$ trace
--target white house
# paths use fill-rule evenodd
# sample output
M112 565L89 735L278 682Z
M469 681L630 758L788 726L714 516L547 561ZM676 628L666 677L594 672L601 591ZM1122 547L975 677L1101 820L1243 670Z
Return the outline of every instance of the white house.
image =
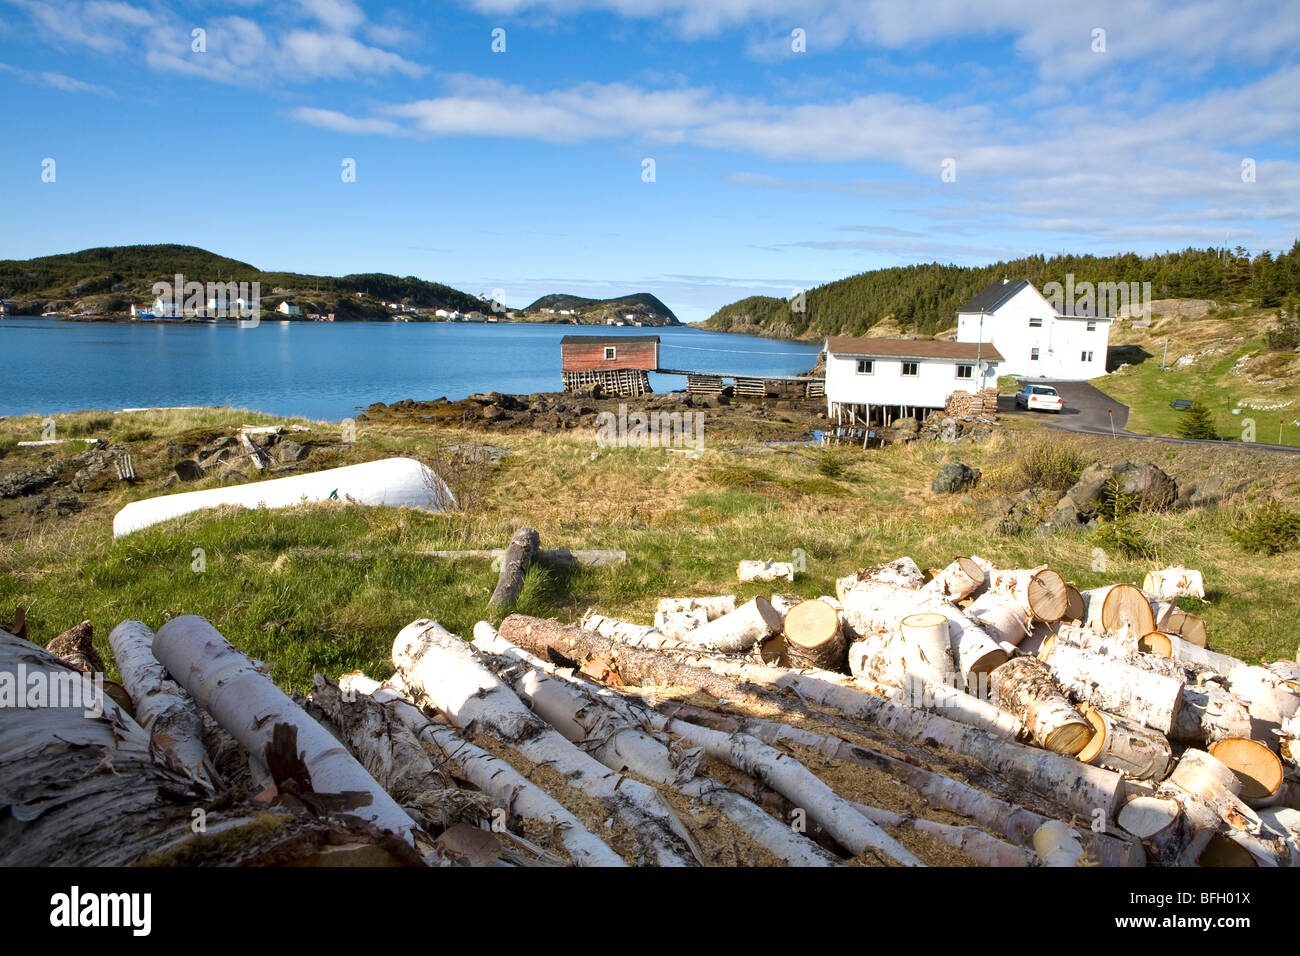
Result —
M988 286L958 310L957 341L965 343L991 342L1004 357L1001 374L1084 381L1105 374L1108 340L1112 317L1086 314L1093 310L1062 304L1059 309L1026 280L1011 281L1004 279Z
M835 415L839 406L869 420L873 407L886 411L889 417L914 414L916 410L943 409L952 392L961 391L972 393L996 387L1002 355L992 344L908 339L837 336L827 339L826 350L825 394L829 414Z
M301 316L301 308L286 301L282 301L277 308L277 312L288 317Z

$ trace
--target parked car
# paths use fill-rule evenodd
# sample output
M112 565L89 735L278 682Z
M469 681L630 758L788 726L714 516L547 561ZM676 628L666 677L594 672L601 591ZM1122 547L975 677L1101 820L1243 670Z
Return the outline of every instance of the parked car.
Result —
M1057 391L1050 386L1036 385L1027 385L1015 394L1015 403L1018 408L1024 408L1028 410L1048 411L1060 414L1063 406L1063 402Z

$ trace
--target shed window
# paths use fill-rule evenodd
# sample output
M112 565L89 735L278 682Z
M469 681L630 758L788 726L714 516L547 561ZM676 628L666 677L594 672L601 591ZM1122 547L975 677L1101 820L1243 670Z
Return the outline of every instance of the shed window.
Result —
M1043 323L1043 319L1040 317L1031 317L1029 320L1029 327L1042 327Z
M902 376L917 376L919 363L915 362L902 362Z
M1093 351L1083 351L1081 354L1081 362L1093 362Z
M959 379L971 379L973 376L973 366L966 364L959 364L956 368L956 377Z
M869 375L874 373L874 362L871 360L858 360L856 364L856 370L858 374L865 374Z
M610 346L606 346L604 349L604 357L607 361L616 359L616 347Z
M1031 349L1030 361L1039 361L1040 349L1035 347Z
M1088 321L1086 325L1086 331L1091 332L1096 331L1097 327L1096 321Z

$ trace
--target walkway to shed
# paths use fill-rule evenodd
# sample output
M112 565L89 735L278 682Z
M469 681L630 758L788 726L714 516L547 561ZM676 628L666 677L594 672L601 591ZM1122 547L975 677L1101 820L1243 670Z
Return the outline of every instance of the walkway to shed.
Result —
M726 384L725 380L731 379L734 396L765 397L772 393L768 388L797 383L805 383L804 394L807 398L824 397L824 379L819 376L793 375L755 375L751 374L707 372L658 368L656 374L685 376L687 380L687 391L693 394L716 394L722 392Z

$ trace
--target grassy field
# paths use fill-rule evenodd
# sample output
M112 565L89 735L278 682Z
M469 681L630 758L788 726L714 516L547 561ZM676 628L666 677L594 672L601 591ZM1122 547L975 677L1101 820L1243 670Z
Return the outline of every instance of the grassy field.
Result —
M1182 413L1170 407L1173 400L1185 398L1206 404L1222 437L1229 440L1245 440L1248 419L1254 422L1254 441L1269 443L1300 445L1300 354L1265 351L1262 334L1275 318L1269 312L1249 312L1227 315L1207 315L1195 318L1156 315L1149 329L1133 328L1130 323L1121 323L1112 334L1111 346L1137 346L1148 357L1092 383L1131 408L1127 429L1144 434L1177 435ZM1168 369L1159 368L1168 341ZM1189 364L1179 365L1186 355L1195 358ZM1244 403L1251 407L1242 407L1238 415L1231 412Z
M770 594L771 586L735 584L736 563L743 558L803 559L807 568L790 590L809 596L833 593L835 577L906 553L931 568L973 551L1003 566L1051 565L1081 588L1140 579L1148 569L1178 562L1204 570L1210 601L1187 604L1207 620L1213 646L1252 660L1295 656L1300 550L1269 557L1242 551L1227 533L1265 497L1300 502L1300 460L1248 450L1152 445L1043 432L1036 423L1012 421L981 446L920 442L873 451L790 446L755 454L748 425L731 438L724 430L696 460L662 449L601 449L591 428L549 434L362 424L355 444L339 452L338 425L314 424L294 439L320 443L312 468L401 453L440 464L466 508L440 515L342 504L271 511L214 511L189 516L113 541L111 517L127 499L158 494L168 439L274 420L229 408L103 416L96 425L130 441L143 484L84 496L85 510L63 517L11 508L0 514L0 623L25 604L32 638L42 644L79 620L90 619L107 660L107 632L122 619L139 618L155 628L180 613L205 615L235 644L272 664L281 684L302 691L317 670L332 676L357 668L384 677L395 632L415 618L432 616L462 635L484 616L496 575L486 560L446 561L413 556L413 550L501 548L519 523L538 528L544 547L625 549L630 560L620 568L563 573L534 566L517 609L572 621L591 605L612 616L649 621L657 596L673 594ZM1155 557L1141 560L1100 553L1090 531L1013 538L993 531L1007 495L1026 485L1018 470L1028 454L1059 454L1064 448L1082 460L1151 459L1183 483L1221 477L1245 485L1225 504L1135 517L1135 526ZM32 466L51 450L15 447L41 427L34 417L0 420L0 475ZM955 458L984 470L985 478L970 496L939 496L928 489L937 468ZM486 441L512 451L497 465L452 465L445 452L449 442ZM363 552L361 557L305 555L301 549ZM64 416L61 434L78 427L77 416Z

